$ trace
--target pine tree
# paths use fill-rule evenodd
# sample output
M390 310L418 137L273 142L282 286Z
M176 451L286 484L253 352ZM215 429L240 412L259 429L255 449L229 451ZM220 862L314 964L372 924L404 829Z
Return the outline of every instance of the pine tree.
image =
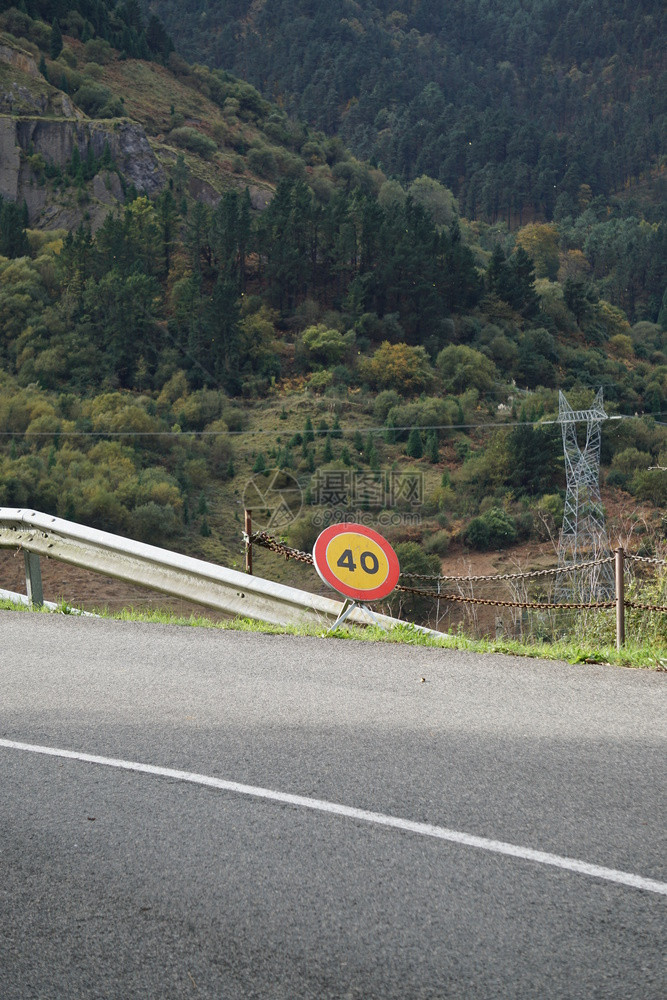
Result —
M421 458L423 454L423 445L420 432L416 427L411 429L406 446L406 453L409 457L417 459Z
M310 416L308 416L305 421L303 439L304 437L304 443L307 444L313 443L315 437L312 422Z
M54 18L52 24L50 42L50 55L52 60L56 60L62 51L63 47L63 40L61 30L57 19Z
M330 435L328 433L326 436L324 448L323 453L323 461L326 463L333 461L333 452Z
M437 432L433 432L428 436L426 448L427 452L427 456L431 464L437 464L440 458L439 454L438 439Z
M386 428L384 432L384 439L387 444L395 444L397 439L397 434L395 430L395 419L392 417L387 417Z

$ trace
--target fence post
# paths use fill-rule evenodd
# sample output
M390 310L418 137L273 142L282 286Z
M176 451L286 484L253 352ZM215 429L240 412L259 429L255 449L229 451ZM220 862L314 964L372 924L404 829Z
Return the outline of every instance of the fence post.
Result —
M39 555L24 550L24 556L26 579L26 590L27 596L33 606L38 607L43 606L43 590Z
M615 550L615 580L616 602L616 646L619 651L625 643L625 607L624 584L624 551L622 547Z
M252 532L252 518L251 520L252 511L245 508L244 515L245 545L245 573L252 575L252 542L250 537Z

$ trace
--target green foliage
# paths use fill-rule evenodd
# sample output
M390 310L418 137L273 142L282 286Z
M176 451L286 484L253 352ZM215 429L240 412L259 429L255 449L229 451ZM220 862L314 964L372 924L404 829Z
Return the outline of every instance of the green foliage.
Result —
M52 24L50 40L50 55L52 60L57 59L63 48L63 43L62 34L57 19L54 18Z
M351 8L345 0L315 6L308 0L277 0L256 10L249 0L219 5L196 6L186 12L175 0L157 0L155 7L178 36L182 51L193 59L228 69L280 98L295 116L348 143L356 155L381 163L387 174L408 184L426 175L454 193L465 216L491 221L510 219L520 225L525 211L533 218L576 217L599 197L630 188L656 168L665 120L661 113L664 6L655 0L631 8L621 0L612 0L594 9L584 2L564 5L510 0L502 5L442 4L396 0L391 5L361 2ZM339 148L323 136L312 136L304 148L311 165L340 157Z
M494 507L471 521L465 533L465 541L472 548L484 551L494 548L502 548L512 544L517 539L517 530L515 520L503 510Z
M192 152L204 159L210 159L217 150L217 143L196 129L186 126L172 129L169 135L169 137L175 144Z
M436 554L439 556L444 557L449 550L451 539L451 533L446 530L442 529L429 534L424 540L424 549L427 554Z
M557 434L551 429L536 427L527 424L515 427L508 436L507 443L510 471L508 482L519 492L535 496L544 494L553 483L556 469L556 460L560 455L560 444ZM525 420L525 412L521 415Z
M349 351L354 340L354 332L350 331L343 335L338 330L328 329L323 323L306 328L302 335L302 343L308 357L324 365L328 366L341 361Z
M442 375L444 387L451 393L461 393L470 388L475 388L481 392L488 392L497 378L498 374L494 364L489 358L472 348L462 345L450 345L442 350L437 357L436 364Z
M413 428L410 432L408 438L405 451L409 457L417 459L421 458L423 454L423 444L420 432L417 428Z
M403 395L409 395L425 390L433 382L433 372L424 347L412 347L403 343L393 345L385 341L370 359L362 359L358 365L360 378L367 382L374 388L391 388Z
M5 200L0 194L0 256L14 258L30 255L30 247L25 229L26 221L26 213L24 207L20 206L13 202Z

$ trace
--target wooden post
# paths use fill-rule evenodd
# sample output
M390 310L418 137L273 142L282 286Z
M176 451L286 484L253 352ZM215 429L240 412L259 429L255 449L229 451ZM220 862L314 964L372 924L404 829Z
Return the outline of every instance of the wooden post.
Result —
M624 551L622 547L618 547L615 551L615 580L616 602L616 646L619 651L625 643L625 608L624 585Z
M252 528L251 510L245 508L244 515L245 533L246 537L245 544L245 572L252 575L252 543L250 539Z

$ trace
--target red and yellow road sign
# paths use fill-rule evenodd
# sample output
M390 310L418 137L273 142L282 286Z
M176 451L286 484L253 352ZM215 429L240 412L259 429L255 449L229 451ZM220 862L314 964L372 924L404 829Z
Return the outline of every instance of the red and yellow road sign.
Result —
M356 601L365 602L384 599L394 589L398 581L400 570L398 559L392 547L379 533L368 527L354 523L343 523L329 526L318 536L313 549L314 565L322 580L343 595Z

